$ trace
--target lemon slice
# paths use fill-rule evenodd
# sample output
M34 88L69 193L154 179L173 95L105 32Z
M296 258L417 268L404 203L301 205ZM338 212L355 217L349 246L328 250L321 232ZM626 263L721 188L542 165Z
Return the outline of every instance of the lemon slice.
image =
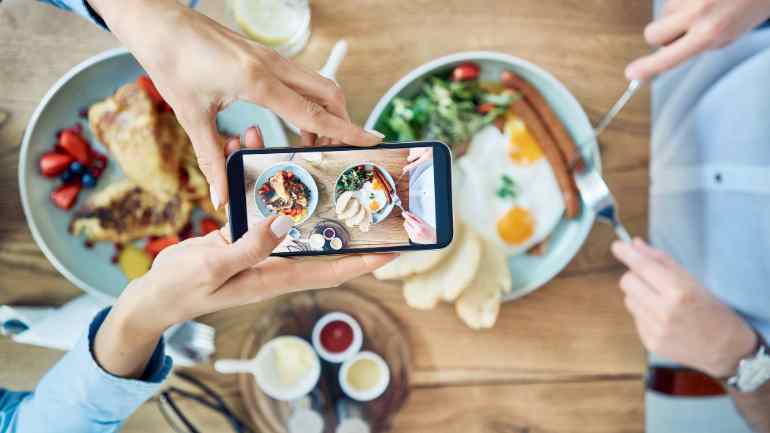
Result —
M302 26L307 14L307 9L302 7L302 2L295 0L233 0L232 9L235 20L243 32L250 38L265 45L276 47L287 44Z

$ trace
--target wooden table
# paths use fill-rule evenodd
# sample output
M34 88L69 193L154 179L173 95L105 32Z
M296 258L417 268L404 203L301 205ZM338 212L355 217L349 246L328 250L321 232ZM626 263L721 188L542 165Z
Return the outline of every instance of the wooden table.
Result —
M409 244L409 238L403 225L404 219L399 209L388 205L382 196L379 213L374 213L374 222L365 233L357 227L347 226L337 215L335 207L337 178L340 174L358 164L374 162L395 180L400 180L396 190L404 208L408 209L409 185L409 177L408 173L401 176L402 168L407 165L408 149L384 149L367 151L359 150L328 152L323 154L298 152L290 154L284 153L261 155L248 155L244 157L244 174L248 218L259 218L263 213L258 209L255 193L258 181L260 186L270 179L258 179L265 171L278 164L295 164L306 170L315 183L318 194L317 207L311 216L297 227L301 232L303 241L307 241L314 232L317 224L335 223L348 233L344 236L347 248L370 248ZM295 251L304 249L302 244L288 238L277 247L277 251Z
M582 251L557 278L535 293L503 307L495 329L477 333L463 327L448 304L428 313L406 308L399 286L365 277L352 282L352 287L378 297L402 321L410 336L415 368L411 397L395 423L395 432L643 432L643 385L644 354L616 284L623 270L607 251L613 235L606 227L596 226ZM626 87L622 71L627 62L647 50L640 34L651 13L650 0L391 0L313 0L313 38L297 61L318 69L336 40L345 36L351 48L338 74L353 120L363 122L380 96L403 74L432 58L462 50L493 50L509 53L537 63L561 79L583 105L594 123ZM9 123L0 130L0 245L0 303L60 304L81 293L54 270L33 242L18 200L17 172L18 147L26 122L45 91L72 66L97 52L119 45L112 36L65 13L28 0L4 0L0 6L0 107L11 112ZM602 138L603 163L610 187L620 199L623 217L631 232L642 235L646 229L649 95L643 92L633 100ZM22 346L0 338L0 386L30 389L61 355L58 351ZM264 306L253 305L214 314L203 319L218 328L218 357L237 356L246 328ZM126 432L170 432L154 404L146 404L126 423ZM240 408L235 381L204 366L193 370L203 379L214 383ZM218 18L224 14L224 1L203 0L202 10ZM188 408L206 420L206 411Z

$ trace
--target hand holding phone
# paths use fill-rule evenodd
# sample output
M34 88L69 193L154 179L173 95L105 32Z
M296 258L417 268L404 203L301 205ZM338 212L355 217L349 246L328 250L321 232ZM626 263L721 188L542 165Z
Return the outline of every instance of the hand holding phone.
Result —
M293 219L295 225L284 241L274 250L273 255L286 256L437 249L448 245L452 238L451 173L451 155L447 146L438 142L384 143L371 148L337 147L286 149L244 149L232 154L227 163L231 201L229 210L233 240L240 238L249 226L272 215L284 215Z

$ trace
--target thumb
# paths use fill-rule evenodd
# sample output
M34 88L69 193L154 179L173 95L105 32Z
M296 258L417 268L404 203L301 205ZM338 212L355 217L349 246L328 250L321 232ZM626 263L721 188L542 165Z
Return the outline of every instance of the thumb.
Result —
M224 271L231 276L258 264L268 257L283 239L287 233L294 225L294 221L289 216L280 216L263 219L253 226L239 239L225 248L220 257L223 262Z

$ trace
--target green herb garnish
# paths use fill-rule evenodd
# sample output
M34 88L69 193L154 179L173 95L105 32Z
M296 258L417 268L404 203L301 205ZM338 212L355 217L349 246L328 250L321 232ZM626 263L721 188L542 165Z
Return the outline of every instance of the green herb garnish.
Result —
M508 198L515 199L518 194L518 188L515 183L514 179L509 176L504 174L501 178L500 186L496 192L496 195L501 198Z

